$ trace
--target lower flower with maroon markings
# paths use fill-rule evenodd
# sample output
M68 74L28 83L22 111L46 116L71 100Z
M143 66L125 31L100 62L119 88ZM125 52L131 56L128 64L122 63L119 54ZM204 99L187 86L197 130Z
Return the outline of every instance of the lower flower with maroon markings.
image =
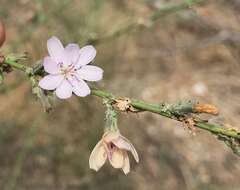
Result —
M65 99L71 97L73 93L79 96L84 97L90 94L90 89L85 81L98 81L102 79L103 74L103 70L96 66L90 65L86 65L92 62L96 55L96 51L94 47L89 45L84 47L80 49L77 44L69 44L64 48L62 44L58 38L52 36L47 42L49 56L45 57L43 62L44 70L49 74L39 81L39 86L46 90L55 90L57 97L61 99Z
M125 174L129 173L130 171L130 166L129 159L127 151L130 151L137 162L139 162L139 159L138 154L134 147L130 142L128 139L121 135L119 131L107 131L103 136L102 138L97 144L93 150L90 156L89 160L89 164L90 168L96 171L97 171L103 166L107 159L108 159L110 163L114 168L118 169L122 169Z

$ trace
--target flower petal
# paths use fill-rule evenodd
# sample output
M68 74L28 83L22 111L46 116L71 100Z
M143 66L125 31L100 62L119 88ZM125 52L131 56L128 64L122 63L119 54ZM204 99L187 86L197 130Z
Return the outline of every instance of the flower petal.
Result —
M89 86L82 80L74 80L72 81L71 82L72 86L73 84L73 91L77 96L84 97L90 94L91 91L90 90Z
M122 136L120 136L117 138L112 140L112 141L118 148L123 149L130 151L131 149L131 145L129 144L130 142L125 140L125 139L122 138Z
M130 171L130 164L128 155L126 151L122 152L124 153L124 164L122 168L123 172L126 174L128 174Z
M99 141L91 153L89 160L89 167L94 170L97 171L103 166L107 158L107 155L104 147L102 143L102 141Z
M50 58L52 57L47 56L49 57L45 57L43 63L44 69L47 73L51 74L55 74L59 73L59 69L60 69L58 65L55 61Z
M103 138L106 143L112 142L114 139L118 139L120 135L121 135L119 131L108 131L104 133Z
M68 63L65 64L74 64L76 63L78 58L80 55L79 51L80 51L79 45L77 44L71 43L67 45L64 50L65 58L66 60L64 61Z
M103 75L103 70L100 68L96 66L89 65L85 65L87 66L84 66L77 71L79 78L84 79L82 80L93 81L98 81L102 79Z
M62 59L64 48L61 42L57 37L54 36L50 38L47 42L47 44L48 52L52 59L58 63L62 61Z
M48 75L46 76L40 80L39 85L42 88L48 90L53 90L57 88L61 83L63 81L64 77L63 75Z
M82 47L84 48L81 48L79 52L80 54L77 65L79 67L85 65L86 65L94 60L94 59L96 55L96 50L93 46L89 45L86 46Z
M119 149L115 149L112 153L111 155L111 159L110 157L109 160L111 164L114 168L122 168L124 165L124 155L123 151Z
M133 156L137 163L138 161L139 163L139 157L137 152L135 148L129 140L125 137L121 135L116 139L113 139L112 141L118 148L126 150L131 151L131 152Z
M66 80L63 80L63 81L60 85L56 90L56 94L58 98L62 99L66 99L71 97L72 95L72 87L70 83Z

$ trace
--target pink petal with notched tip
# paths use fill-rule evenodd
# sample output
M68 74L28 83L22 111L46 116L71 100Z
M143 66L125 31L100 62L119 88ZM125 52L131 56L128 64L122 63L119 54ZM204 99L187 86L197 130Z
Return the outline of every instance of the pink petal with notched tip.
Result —
M66 99L71 97L72 95L72 87L70 83L66 80L62 80L64 81L58 86L60 87L57 87L56 92L57 97L61 99Z
M54 61L58 63L61 62L62 62L63 56L64 47L63 46L61 42L57 37L54 36L50 38L47 42L47 44L48 52L50 56Z
M57 88L61 83L64 79L64 76L59 74L60 75L48 75L41 79L39 83L39 86L44 89L47 90L53 90Z
M76 65L79 67L82 66L86 65L93 61L96 55L96 50L93 46L89 45L87 45L80 49L79 54L80 52L80 56Z
M103 75L103 70L100 68L96 66L89 65L85 65L87 66L84 66L80 69L77 71L78 75L78 77L84 80L91 81L98 81L102 79Z
M48 56L49 57L45 57L43 63L44 69L47 73L52 74L56 74L60 72L60 69L58 65L52 58Z

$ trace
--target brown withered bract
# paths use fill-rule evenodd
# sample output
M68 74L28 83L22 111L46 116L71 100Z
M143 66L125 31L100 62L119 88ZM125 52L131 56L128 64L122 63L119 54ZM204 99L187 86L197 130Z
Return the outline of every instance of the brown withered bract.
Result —
M2 46L5 40L6 36L5 28L3 23L0 21L0 48Z
M219 113L219 111L217 107L211 104L195 104L193 107L194 110L198 113L207 113L213 115L218 115Z
M197 131L197 128L195 126L195 122L193 118L189 117L188 118L184 118L183 117L182 122L184 129L189 131L189 133L195 136Z
M116 99L115 99L113 103L113 107L114 106L119 110L123 112L128 112L126 111L134 112L138 112L138 110L133 107L131 103L131 100L128 98L124 97L120 97Z

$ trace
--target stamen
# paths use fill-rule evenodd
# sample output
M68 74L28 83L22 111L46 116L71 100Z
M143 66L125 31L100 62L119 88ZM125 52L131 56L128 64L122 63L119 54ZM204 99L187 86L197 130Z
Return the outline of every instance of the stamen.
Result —
M59 62L58 64L62 69L63 65L63 62Z

